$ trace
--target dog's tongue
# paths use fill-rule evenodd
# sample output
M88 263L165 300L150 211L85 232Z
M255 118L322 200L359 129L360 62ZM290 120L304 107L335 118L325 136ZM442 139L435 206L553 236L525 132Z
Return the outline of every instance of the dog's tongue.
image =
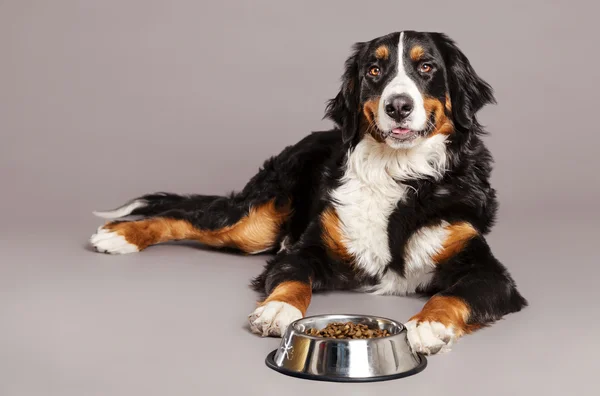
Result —
M405 135L411 132L411 130L406 128L396 128L392 130L392 133L396 135Z

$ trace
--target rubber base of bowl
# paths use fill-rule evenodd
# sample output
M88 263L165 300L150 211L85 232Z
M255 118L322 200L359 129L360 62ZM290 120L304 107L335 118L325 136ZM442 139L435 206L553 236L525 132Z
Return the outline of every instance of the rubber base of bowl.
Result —
M265 362L267 366L274 370L286 375L299 378L318 381L339 382L378 382L402 378L414 375L424 370L427 365L427 360L425 356L419 354L420 361L419 365L414 368L397 374L373 377L362 377L354 378L319 375L315 375L287 370L276 365L274 361L274 357L277 351L276 349L267 355Z

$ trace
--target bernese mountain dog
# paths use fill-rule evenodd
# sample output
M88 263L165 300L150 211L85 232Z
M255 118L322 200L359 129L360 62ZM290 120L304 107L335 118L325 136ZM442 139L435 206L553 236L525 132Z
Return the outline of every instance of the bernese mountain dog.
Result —
M252 287L265 297L248 317L251 331L263 336L281 336L291 322L305 316L313 291L348 290L387 295L422 294L430 297L420 312L406 320L409 343L415 352L433 354L448 351L457 339L528 305L505 266L494 256L485 238L493 225L498 205L495 191L489 182L493 159L480 137L485 133L475 114L486 104L495 103L492 87L478 76L466 56L447 35L440 33L403 31L355 44L345 66L339 93L327 103L325 115L336 125L332 130L313 132L268 160L242 190L228 196L157 193L141 196L114 210L94 213L111 221L99 228L90 241L98 252L117 254L137 252L155 244L176 240L193 240L212 247L232 248L247 254L272 253L262 273L252 281Z

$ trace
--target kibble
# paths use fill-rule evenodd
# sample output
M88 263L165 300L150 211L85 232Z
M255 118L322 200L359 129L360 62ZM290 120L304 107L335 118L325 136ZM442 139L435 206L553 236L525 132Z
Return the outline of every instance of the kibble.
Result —
M328 324L325 328L320 330L313 328L309 328L305 330L305 334L312 336L327 338L346 339L366 339L383 337L387 337L391 335L388 331L377 328L371 328L364 324L357 324L350 322L343 323L341 322L336 322Z

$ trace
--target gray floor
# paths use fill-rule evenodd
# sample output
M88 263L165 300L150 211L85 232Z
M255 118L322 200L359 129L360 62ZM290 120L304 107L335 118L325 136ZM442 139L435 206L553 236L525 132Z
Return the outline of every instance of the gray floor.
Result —
M248 332L245 317L253 308L255 296L247 287L248 280L260 271L264 258L208 252L190 244L157 246L135 255L111 256L94 253L87 249L86 237L98 223L88 215L58 224L12 224L8 240L5 233L0 243L2 254L0 286L0 395L192 395L205 394L294 395L338 393L350 395L374 394L383 391L428 395L593 394L589 387L596 382L599 323L597 301L596 223L584 218L558 218L554 220L509 210L490 239L499 257L506 261L531 305L526 311L509 316L494 326L460 340L451 353L430 358L428 368L415 377L375 384L341 384L319 383L287 377L266 368L263 358L278 345L278 339L262 339ZM412 298L335 293L315 296L308 313L368 313L403 320L420 309L422 302ZM573 251L577 251L578 259L573 261Z
M598 77L594 3L581 1L509 1L484 3L473 0L415 2L381 1L368 5L360 0L223 2L138 0L77 1L3 0L0 9L0 396L307 395L340 394L480 395L597 394L599 314L598 171L597 95ZM139 254L116 257L92 253L86 241L100 224L90 211L108 209L146 192L164 191L220 194L242 187L265 158L313 130L331 126L321 119L325 101L337 93L342 66L352 43L402 29L444 31L457 40L479 73L494 86L499 104L482 110L481 119L492 134L485 138L497 162L492 178L501 202L499 220L489 239L496 255L506 264L532 306L460 341L450 354L430 358L428 369L415 377L375 384L337 384L309 382L280 375L264 366L264 357L279 344L277 339L263 339L249 333L245 323L257 297L247 286L251 277L259 273L265 258L216 253L190 244L158 246ZM424 301L406 298L335 293L315 296L308 313L360 313L381 315L403 321L419 310Z

